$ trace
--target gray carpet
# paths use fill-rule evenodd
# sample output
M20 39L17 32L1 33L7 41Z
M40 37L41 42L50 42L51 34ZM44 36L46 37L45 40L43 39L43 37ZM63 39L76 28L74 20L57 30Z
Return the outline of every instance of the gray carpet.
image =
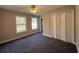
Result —
M61 41L61 40L56 39L43 36L41 33L39 33L26 37L21 38L14 41L10 42L0 45L0 53L76 53L77 51L76 46L73 44Z

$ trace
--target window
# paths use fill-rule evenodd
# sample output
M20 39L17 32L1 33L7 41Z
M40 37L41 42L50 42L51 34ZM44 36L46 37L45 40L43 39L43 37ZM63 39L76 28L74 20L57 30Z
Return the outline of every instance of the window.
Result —
M18 33L26 31L26 17L16 16L16 32Z
M34 17L32 17L32 29L37 29L38 27L38 19Z

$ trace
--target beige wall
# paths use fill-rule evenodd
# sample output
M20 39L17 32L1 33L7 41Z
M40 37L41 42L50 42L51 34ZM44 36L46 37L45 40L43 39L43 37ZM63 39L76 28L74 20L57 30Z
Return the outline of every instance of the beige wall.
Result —
M31 18L32 16L28 14L17 12L12 11L8 10L1 9L0 12L0 42L14 38L22 35L27 35L35 32L39 32L40 30L40 25L39 28L37 30L33 30L32 32L31 25ZM23 16L27 17L27 31L20 33L16 33L16 27L15 16ZM38 16L39 22L40 20ZM36 15L36 17L37 17L37 16Z

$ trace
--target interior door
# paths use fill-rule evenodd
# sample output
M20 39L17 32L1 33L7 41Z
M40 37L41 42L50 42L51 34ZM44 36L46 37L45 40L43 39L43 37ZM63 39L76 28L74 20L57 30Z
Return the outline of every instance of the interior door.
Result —
M61 14L61 40L66 41L66 13L64 12L62 13Z
M67 19L67 23L66 21L67 25L66 29L67 31L66 30L67 38L67 42L74 43L74 16L73 11L70 11L66 12Z
M57 35L56 32L56 14L53 14L53 22L52 20L53 28L53 36L55 39Z
M56 35L57 33L56 37L57 39L61 39L61 15L62 14L58 13L56 15Z
M52 37L56 38L56 12L55 14L51 14L51 33Z

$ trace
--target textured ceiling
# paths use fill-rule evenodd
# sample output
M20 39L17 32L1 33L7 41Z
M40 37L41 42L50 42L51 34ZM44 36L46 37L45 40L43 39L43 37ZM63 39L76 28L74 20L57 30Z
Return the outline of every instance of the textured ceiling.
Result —
M32 14L30 11L30 7L32 6L28 5L0 5L0 8L2 8L15 11L26 13ZM52 10L63 6L64 5L36 5L36 7L40 9L40 12L35 14L35 15L39 15L39 16L47 12Z

